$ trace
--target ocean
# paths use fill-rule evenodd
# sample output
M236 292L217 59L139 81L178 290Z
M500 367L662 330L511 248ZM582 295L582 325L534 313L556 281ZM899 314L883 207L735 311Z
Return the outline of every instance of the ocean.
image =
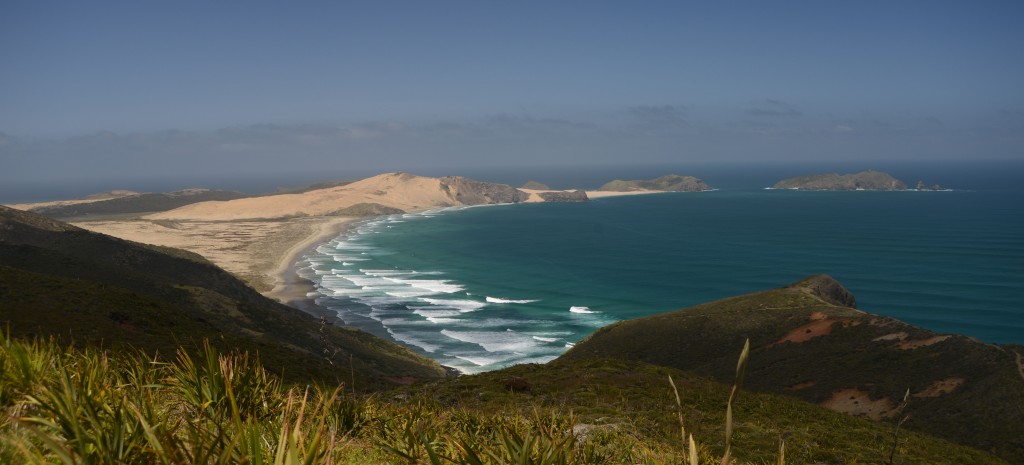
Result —
M611 197L580 204L528 204L454 208L376 218L364 222L306 257L297 265L299 274L317 284L316 302L343 322L404 344L448 366L472 373L522 363L549 361L598 328L617 321L674 310L730 296L783 286L813 274L830 274L849 288L864 311L890 316L937 332L965 334L992 343L1024 343L1024 202L1007 169L979 170L946 171L941 183L955 190L938 192L805 192L763 189L782 176L772 173L718 171L717 191ZM956 185L955 173L963 175L963 185Z

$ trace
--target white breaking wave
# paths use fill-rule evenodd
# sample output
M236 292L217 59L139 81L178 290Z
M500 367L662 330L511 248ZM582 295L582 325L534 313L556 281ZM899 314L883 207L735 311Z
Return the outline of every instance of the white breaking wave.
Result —
M554 338L537 336L533 336L532 335L533 339L544 342L556 342L560 339Z
M516 358L520 355L513 354L503 355L479 354L464 354L460 355L456 354L446 354L460 360L468 362L478 367L488 367L503 363ZM482 370L469 369L464 371L472 373L474 372L484 371Z
M413 313L421 316L437 324L437 319L456 316L460 315L465 312L455 309L451 309L431 307L415 307Z
M413 336L410 331L395 332L390 329L387 329L388 333L396 340L404 343L418 347L429 353L433 353L442 347L440 345L429 343L418 337Z
M591 314L596 313L600 313L590 309L589 307L583 306L573 306L568 310L572 313Z
M490 303L505 304L527 304L541 301L539 299L533 300L521 300L505 299L487 296L485 300Z
M485 306L487 304L471 300L438 299L426 298L420 298L419 300L426 302L432 305L444 308L453 308L458 310L462 313L476 311Z
M436 294L461 292L465 289L458 284L454 284L447 280L433 280L411 279L389 278L383 278L391 280L396 283L405 285L424 290L431 291Z
M482 347L488 352L524 352L537 347L537 342L531 336L513 331L454 331L445 329L440 333L450 338L469 343L477 344Z

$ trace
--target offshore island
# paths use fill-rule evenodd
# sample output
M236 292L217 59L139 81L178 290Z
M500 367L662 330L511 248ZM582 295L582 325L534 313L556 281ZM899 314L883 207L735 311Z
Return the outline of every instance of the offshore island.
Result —
M908 190L907 184L888 173L870 170L852 174L840 175L836 173L810 175L784 179L774 184L768 189L780 189L826 191L849 191L856 190L861 191L865 190L872 191L899 191ZM922 191L928 190L933 191L944 190L941 186L935 184L928 186L923 181L919 181L913 190Z
M0 319L7 329L0 346L1 408L18 413L36 399L42 406L61 381L48 378L72 369L93 373L89 379L115 387L104 402L128 402L143 392L115 380L132 361L103 362L95 347L136 350L171 363L134 373L169 380L149 407L183 412L206 420L187 427L266 428L270 437L302 420L283 406L300 398L285 386L341 385L343 392L308 396L320 404L310 413L350 440L339 446L370 463L428 461L431 453L462 460L523 437L515 422L529 422L530 410L552 416L547 424L535 418L532 444L572 455L588 450L591 458L563 463L623 463L637 459L677 462L680 428L698 439L680 444L706 462L717 461L732 438L720 435L724 424L738 432L735 454L743 464L777 460L782 449L793 463L881 463L895 454L909 463L1024 463L1023 411L1004 407L1024 404L1024 346L987 344L962 336L935 333L859 309L853 292L829 276L819 275L777 288L604 326L551 363L521 365L473 376L460 376L405 347L310 315L309 288L291 269L298 256L362 218L459 206L535 202L577 202L610 195L631 195L672 191L697 192L713 189L695 177L669 176L647 181L612 181L596 191L550 189L536 182L520 188L457 177L430 178L404 173L389 173L358 181L331 182L273 195L257 196L195 189L160 195L120 191L88 199L0 208ZM904 190L905 185L882 172L796 178L775 184L779 189L854 190ZM77 430L102 435L114 430L137 435L139 443L172 447L173 431L144 431L144 413L126 418L97 417ZM229 374L249 380L226 398L192 383ZM36 371L15 369L16 353L47 361ZM729 419L723 417L733 383L745 389ZM91 355L62 354L55 344L71 344ZM8 424L0 426L3 435L32 434ZM0 457L17 457L20 451L0 446ZM263 393L257 400L241 397L243 390ZM199 397L179 396L195 385ZM255 423L283 417L285 423ZM294 433L308 445L317 440Z

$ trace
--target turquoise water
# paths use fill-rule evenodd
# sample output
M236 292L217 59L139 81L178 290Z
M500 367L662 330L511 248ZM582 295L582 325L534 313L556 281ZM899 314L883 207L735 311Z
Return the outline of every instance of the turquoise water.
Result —
M891 316L938 332L967 334L989 342L1024 342L1024 202L1003 191L903 192L802 192L742 188L700 193L674 193L606 198L583 204L531 204L467 208L381 218L366 222L307 257L300 274L319 283L318 302L346 323L404 343L426 355L469 373L515 364L550 360L600 326L624 319L677 309L729 296L782 286L818 272L833 275L854 293L862 310Z

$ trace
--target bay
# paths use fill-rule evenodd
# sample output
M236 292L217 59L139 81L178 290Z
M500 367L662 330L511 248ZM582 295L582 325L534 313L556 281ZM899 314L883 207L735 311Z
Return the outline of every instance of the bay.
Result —
M1024 312L1019 301L1024 292L1024 206L1012 195L1000 190L964 190L945 192L802 192L753 188L737 188L701 193L671 193L603 198L584 204L528 204L462 208L370 220L310 255L299 273L319 284L318 304L336 313L342 322L406 344L424 354L466 372L494 369L512 364L550 360L599 327L621 320L673 310L730 296L782 286L813 274L824 273L835 277L854 293L862 310L894 317L938 332L964 334L994 343L1024 343Z

